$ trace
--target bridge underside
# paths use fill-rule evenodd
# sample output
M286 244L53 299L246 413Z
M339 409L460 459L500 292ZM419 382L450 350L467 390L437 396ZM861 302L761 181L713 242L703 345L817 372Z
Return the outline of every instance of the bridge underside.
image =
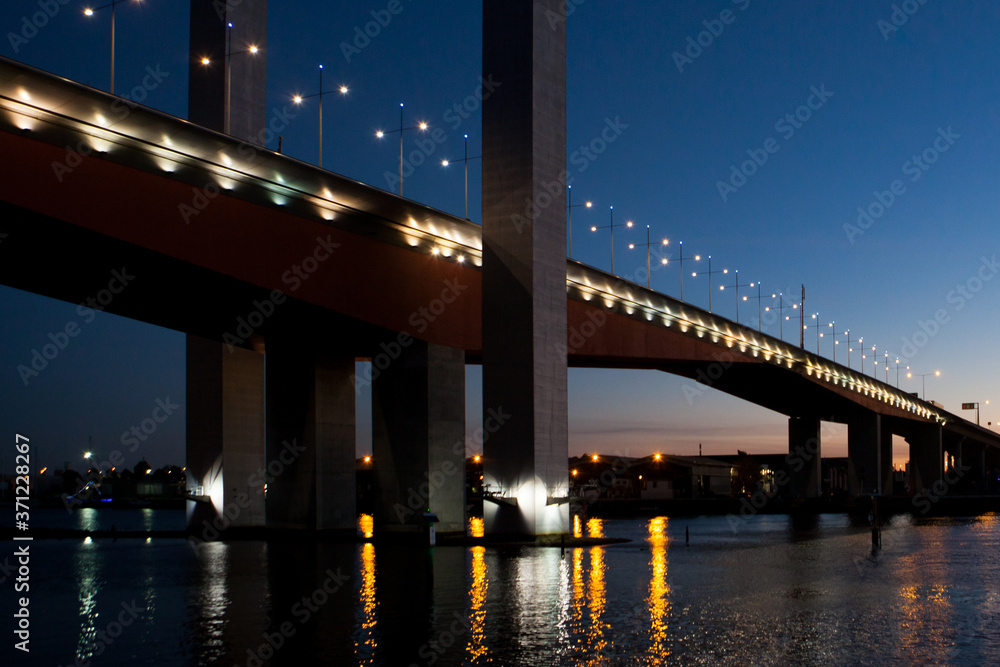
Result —
M343 491L338 504L349 503L344 466L353 465L352 407L357 395L349 376L351 359L388 359L387 372L362 389L376 396L383 420L378 457L392 460L397 472L376 480L386 508L402 503L403 511L380 514L412 530L411 504L457 503L453 485L441 494L423 482L456 463L444 452L460 429L456 395L437 386L458 387L461 364L482 361L482 277L475 252L480 230L471 224L261 150L244 180L223 185L214 163L237 153L235 141L159 115L151 120L208 157L163 161L142 139L125 135L126 127L95 130L91 116L70 117L72 104L91 113L112 102L100 93L33 71L31 88L43 78L48 88L38 98L62 99L59 115L35 109L32 131L10 130L8 115L0 135L0 232L4 232L0 283L73 303L108 294L107 311L184 332L213 345L188 344L199 351L188 374L208 379L209 390L197 401L204 411L189 411L189 439L201 453L192 485L204 487L215 515L242 492L256 491L250 481L215 489L217 463L247 479L254 466L277 459L290 473L268 485L269 502L296 508L284 514L252 503L233 524L256 525L265 514L277 524L316 528L345 527L349 514L329 505L330 489ZM579 300L581 286L620 285L621 280L571 261L567 268L567 352L570 366L655 369L680 375L788 416L790 451L811 445L817 419L849 424L852 492L888 491L885 448L894 434L910 441L912 489L932 488L950 470L972 469L962 482L981 489L997 450L997 436L950 415L920 402L921 414L885 400L882 384L863 376L864 391L804 372L805 366L836 367L785 344L781 364L738 348L757 333L635 285L621 285L620 293L636 295L625 310L658 301L664 306L644 319L626 315L609 290L592 301ZM8 108L26 77L6 63L0 81ZM93 140L110 152L81 154L64 146L87 147L87 132L108 135L115 131L121 143ZM294 172L298 199L273 183ZM293 458L290 441L310 443L311 453ZM796 485L805 496L816 492L813 474ZM406 434L388 426L394 419L413 426ZM131 116L146 123L151 112L138 108ZM271 355L271 380L264 369L261 353ZM405 396L421 396L419 409L406 403ZM280 427L263 433L263 416ZM317 199L328 181L336 192ZM467 253L468 263L457 262L456 249ZM674 324L659 324L672 311Z

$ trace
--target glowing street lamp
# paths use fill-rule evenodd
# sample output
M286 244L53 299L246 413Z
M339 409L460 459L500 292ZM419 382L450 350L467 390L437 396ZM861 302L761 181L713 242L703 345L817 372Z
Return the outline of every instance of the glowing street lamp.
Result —
M744 284L739 283L738 270L734 270L735 278L735 284L728 287L735 290L736 294L736 323L739 324L739 302L740 304L739 288L744 287L752 287L754 283ZM720 291L724 291L727 287L726 285L720 285Z
M820 330L819 318L818 317L819 313L818 312L811 315L811 319L815 320L814 324L804 324L803 329L804 331L810 328L816 328L817 332L817 339L816 354L819 355L819 343L821 335Z
M634 249L637 247L646 247L647 255L647 288L651 288L651 276L650 255L650 251L652 244L650 240L650 226L647 224L647 242L637 244L633 243L629 244L629 249ZM667 246L670 242L666 239L662 239L660 243L654 244L658 246ZM667 260L663 260L664 265Z
M572 214L572 209L576 207L581 207L592 208L593 204L590 200L582 204L578 204L574 206L572 203L572 185L567 185L567 227L568 249L568 257L572 258L572 226L571 222Z
M832 349L833 348L833 360L836 364L836 350L839 343L838 336L843 335L847 336L848 347L850 344L850 337L849 330L843 334L838 334L836 330L836 325L835 321L831 321L828 325L832 331L831 335L833 339ZM849 360L848 365L849 367Z
M601 229L610 229L611 235L611 271L612 275L616 275L614 269L614 229L617 227L633 228L633 221L628 221L623 224L616 225L613 221L613 213L614 207L610 205L610 224L603 226L592 226L590 231L595 232Z
M708 255L708 270L701 272L693 272L691 277L696 277L700 275L707 275L709 282L709 312L712 313L712 275L717 273L728 274L728 269L724 269L720 271L713 271L711 267L711 261L712 257Z
M468 135L464 134L464 158L460 161L464 163L465 183L465 219L469 221L468 212L468 161L476 159L481 159L483 156L478 156L468 157ZM442 166L447 167L452 162L446 159L442 161Z
M113 0L109 3L95 8L88 7L84 9L85 16L89 17L93 16L95 12L110 7L111 9L111 48L110 71L110 92L114 95L115 63L115 9L117 4L126 2L126 0ZM142 0L134 0L137 4Z
M293 98L293 102L297 105L301 105L304 100L314 97L319 97L319 123L318 146L318 165L321 169L323 165L323 97L328 94L338 92L345 96L349 91L348 87L344 85L339 86L336 90L325 91L323 85L323 75L324 67L321 63L318 67L319 71L319 92L304 96L296 94Z
M762 331L762 305L761 282L759 281L749 283L749 287L757 287L758 293L756 297L752 296L743 296L742 299L744 302L750 299L756 299L758 302L758 331ZM771 298L775 297L771 294Z
M779 313L779 337L783 342L783 322L789 320L789 316L784 316L783 310L790 309L794 310L798 309L798 304L787 305L783 297L783 293L771 294L771 298L777 298L779 301L778 307ZM766 307L764 312L770 312L771 307Z
M233 22L227 22L226 27L225 79L225 104L224 133L230 135L231 105L231 66L232 56L242 54L257 55L260 50L258 46L251 44L245 49L238 51L232 51L232 36ZM200 62L204 66L210 66L212 61L207 57L203 57Z
M858 341L854 341L851 336L849 328L845 333L847 337L848 349L848 367L851 367L850 357L850 353L853 352L853 344L856 343L860 346L859 347L863 344L863 337L859 337ZM862 366L861 372L863 375L863 364Z
M915 376L921 377L922 383L922 388L921 397L923 401L925 398L925 378L932 375L938 377L941 375L941 371L937 370L932 373L919 374L915 374L910 372L907 373L907 378L911 378Z
M678 260L680 267L680 300L684 301L683 288L684 269L683 264L684 259L683 252L683 241L678 242L679 249L678 253L679 255ZM700 261L700 255L696 255L692 257L689 256L687 259L693 259L696 261ZM660 262L664 265L668 264L668 258L663 258Z
M379 129L376 133L376 138L383 139L385 135L398 132L400 136L399 181L400 197L403 193L403 166L404 162L403 151L403 137L404 131L409 130L418 129L425 132L429 127L428 123L420 121L416 126L404 127L403 120L404 103L400 103L400 126L398 130L383 131Z

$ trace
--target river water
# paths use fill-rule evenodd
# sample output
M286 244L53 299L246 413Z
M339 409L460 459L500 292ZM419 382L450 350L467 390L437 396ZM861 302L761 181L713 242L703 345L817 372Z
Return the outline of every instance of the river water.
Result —
M581 548L469 547L404 548L396 545L235 542L192 546L184 539L50 539L31 542L31 655L11 650L12 580L4 581L4 610L3 665L391 665L783 665L1000 664L1000 520L994 515L968 519L896 519L884 530L882 554L872 559L870 531L841 515L824 515L808 520L768 515L728 521L725 517L590 520L576 526L582 534L631 539L629 543ZM114 520L118 530L179 528L183 512L91 510L59 521L99 528Z

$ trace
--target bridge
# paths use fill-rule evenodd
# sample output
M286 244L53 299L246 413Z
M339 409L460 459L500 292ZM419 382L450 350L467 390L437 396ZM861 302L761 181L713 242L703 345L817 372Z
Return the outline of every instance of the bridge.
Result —
M189 503L189 524L196 527L224 516L224 525L349 530L355 525L355 401L359 391L372 391L374 471L381 506L375 517L382 530L413 530L428 507L438 512L442 530L463 530L465 437L464 364L484 361L484 309L494 308L484 278L483 227L246 142L9 60L0 59L1 233L0 282L13 287L188 333L187 482L206 502ZM565 261L566 338L551 351L576 367L652 369L684 376L789 417L789 456L800 462L786 492L793 497L816 497L820 489L820 421L846 423L849 430L849 485L852 495L891 492L891 436L903 436L909 442L913 489L931 488L944 477L944 460L973 469L969 476L985 489L985 472L1000 452L1000 436L878 380L733 321L581 263ZM518 406L491 403L486 395L485 482L501 490L493 505L550 514L528 532L559 532L569 489L564 450L560 470L543 482L525 475L520 453L491 449L491 436L525 419ZM372 377L354 378L355 359L372 360Z

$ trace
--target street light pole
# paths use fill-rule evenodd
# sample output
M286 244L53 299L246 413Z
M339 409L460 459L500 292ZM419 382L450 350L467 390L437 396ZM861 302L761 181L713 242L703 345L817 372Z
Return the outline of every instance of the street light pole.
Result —
M114 95L115 87L115 55L116 33L116 5L126 0L111 0L113 1L99 7L94 8L88 7L83 10L86 17L94 16L95 12L107 8L111 8L111 46L110 69L110 93Z
M318 67L319 71L319 88L317 93L303 96L297 94L293 96L292 101L297 105L301 105L304 100L314 97L319 97L319 110L318 159L318 165L321 169L323 165L323 97L328 94L335 91L325 91L323 87L323 77L324 67L321 63ZM346 85L342 85L337 89L341 94L345 95L350 91Z
M384 131L380 130L376 132L376 138L382 139L385 135L398 132L400 136L399 178L400 196L403 196L403 167L404 163L403 152L403 133L407 130L418 129L424 132L428 127L428 123L424 122L419 122L416 126L404 127L403 122L404 103L400 103L400 126L398 130Z
M568 202L567 209L567 227L568 249L568 257L572 258L572 210L574 206L572 203L572 186L568 184L567 189ZM578 204L574 207L579 207L583 206L587 208L591 208L593 204L590 200L583 204Z
M638 246L646 246L647 264L647 288L651 289L651 248L652 244L650 240L650 225L647 225L647 242L638 244L633 243L629 244L629 249L633 249ZM667 239L663 239L661 243L656 245L661 245L665 246L669 244ZM666 263L665 258L662 263Z
M465 219L468 220L468 161L475 159L481 159L481 156L475 156L470 158L468 155L468 136L466 133L464 136L464 159L463 157L465 180ZM442 165L446 167L450 165L450 161L446 159L442 161Z
M758 302L758 331L762 332L762 306L761 283L760 281L756 281L756 283L752 282L748 285L751 287L757 286L758 293L756 297L742 296L743 300L746 301L754 297Z
M609 207L610 209L610 224L605 226L592 226L590 231L595 232L601 229L609 228L611 232L611 271L612 275L616 275L614 271L614 231L615 227L625 227L630 228L634 225L632 221L628 221L624 224L615 225L613 221L613 212L614 208L613 205Z
M696 277L700 275L707 275L709 282L709 312L712 313L712 274L717 273L728 274L728 268L721 271L713 271L711 267L711 261L712 257L708 255L708 271L702 272L693 272L691 276Z
M815 327L817 335L817 343L816 354L819 355L820 353L819 344L821 335L820 330L819 318L818 317L819 313L818 312L811 315L811 319L815 320L814 324L810 325L802 324L803 332L804 337L804 331L811 327ZM803 347L804 350L804 344Z
M318 167L322 168L323 164L323 152L322 148L323 144L323 97L324 93L323 84L323 72L324 68L321 63L319 66L319 118L318 141L319 146L318 151Z
M771 298L777 298L779 301L779 337L783 342L783 322L788 318L782 313L786 307L793 310L798 309L798 304L793 304L787 307L783 297L783 293L779 292L779 293L771 295ZM767 307L764 312L769 312L771 307Z
M740 302L739 287L749 287L753 286L753 283L749 284L740 284L739 282L738 269L734 270L735 278L735 284L729 287L735 289L736 295L736 323L739 324L739 304ZM721 284L720 291L724 291L727 286Z
M225 75L225 87L226 91L224 129L226 135L230 135L230 127L231 117L230 113L231 103L231 58L232 54L231 47L231 35L233 27L233 22L227 22L226 38Z
M922 382L922 386L921 399L925 401L925 378L930 375L936 376L940 376L941 372L937 370L932 373L919 374L915 374L910 372L907 373L907 377L910 378L916 376L921 377Z
M117 0L113 0L111 4L111 47L110 70L110 93L114 95L115 71L115 20Z

